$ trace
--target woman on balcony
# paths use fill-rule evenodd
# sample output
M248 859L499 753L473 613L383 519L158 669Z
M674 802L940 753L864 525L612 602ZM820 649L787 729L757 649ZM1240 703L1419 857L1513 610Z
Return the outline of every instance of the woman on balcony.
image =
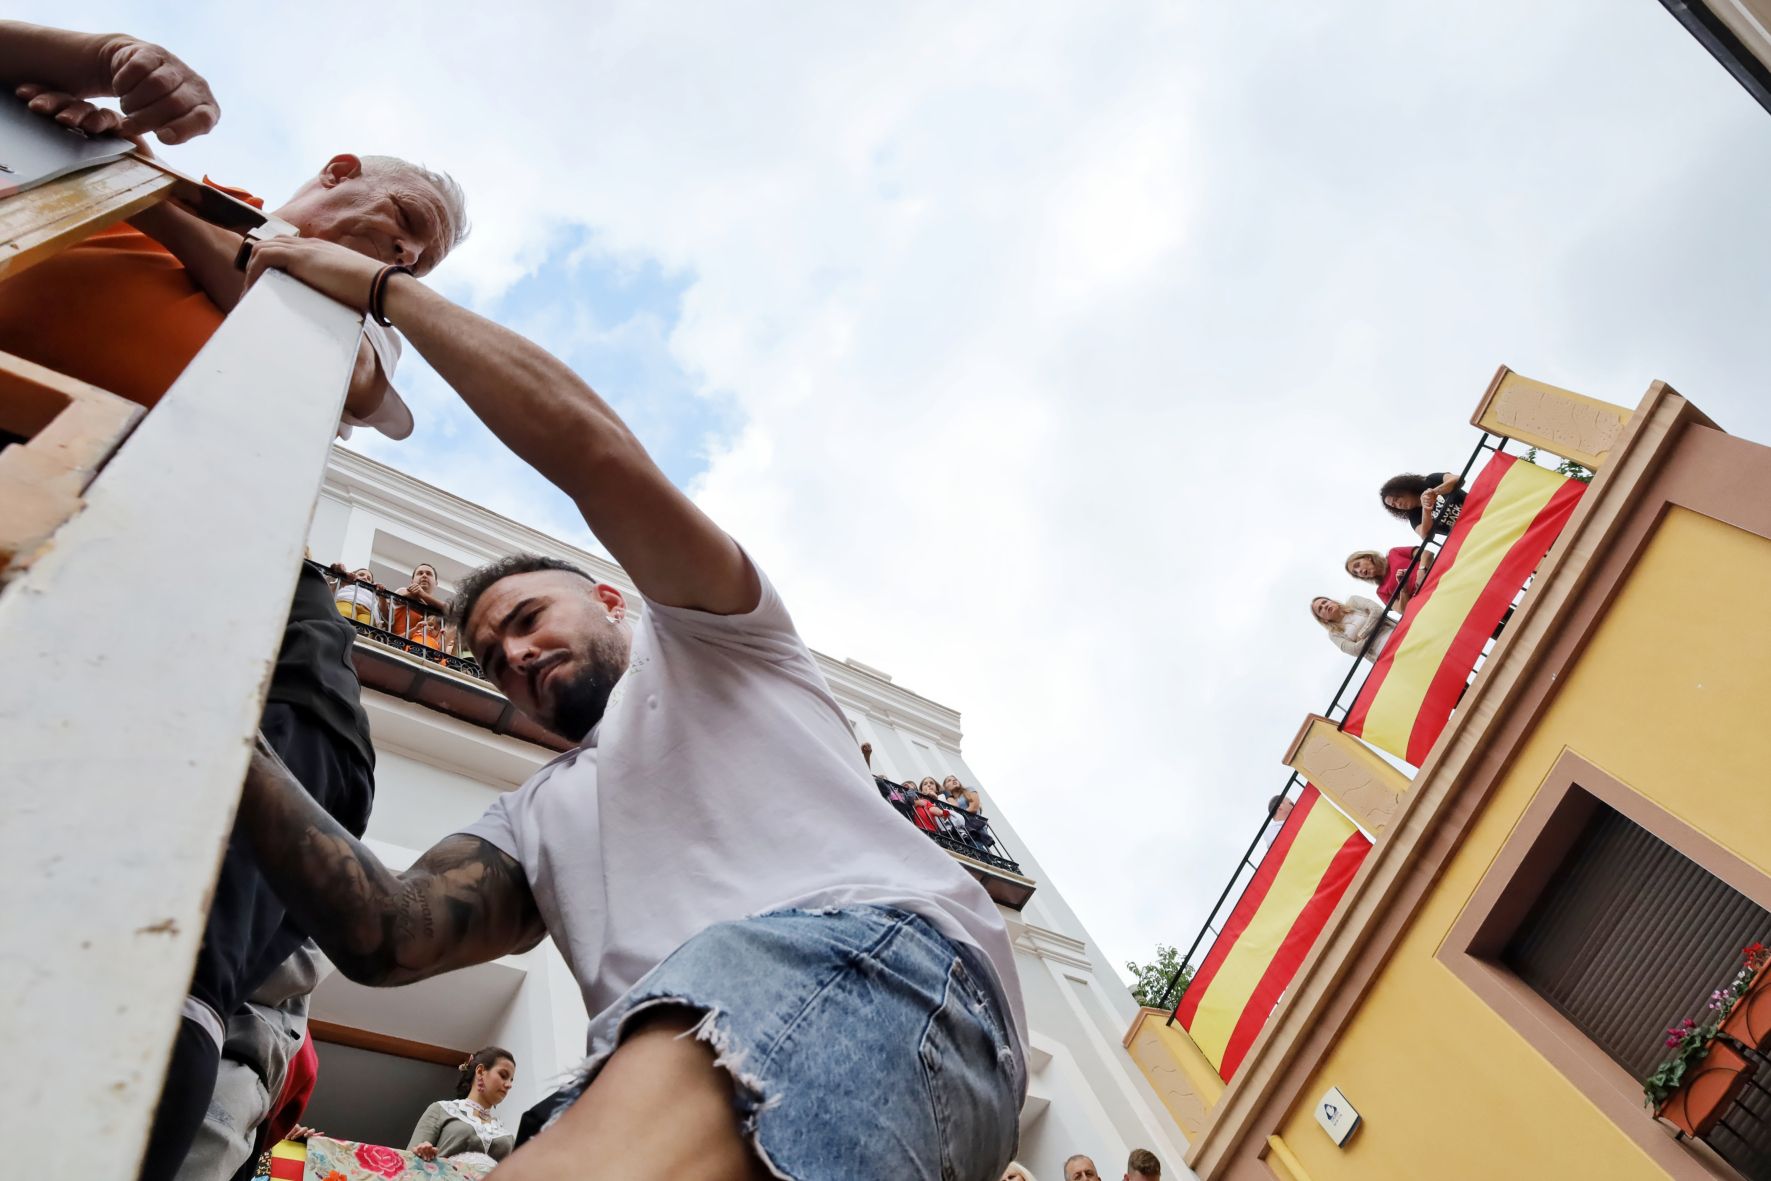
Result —
M987 834L988 822L981 812L981 801L977 791L964 787L956 775L948 775L941 785L941 795L960 815L966 841L980 848L988 848L989 842Z
M917 786L913 806L913 821L917 827L931 833L947 831L948 810L939 803L939 783L932 777L924 777Z
M370 568L364 567L347 573L339 562L329 567L336 580L335 601L340 614L348 620L377 628L383 628L383 612L380 595L386 589L375 582Z
M449 602L436 596L437 578L435 568L426 563L421 563L413 570L410 583L395 593L409 602L396 602L392 611L390 631L401 638L437 651L443 651L445 637L444 622Z
M1365 659L1375 662L1394 628L1381 604L1363 596L1353 594L1343 603L1326 596L1319 596L1311 601L1311 612L1340 650L1349 655L1358 655L1363 647ZM1375 628L1379 634L1367 648L1366 641Z
M498 1046L482 1048L457 1068L460 1075L455 1099L430 1104L416 1126L409 1141L409 1152L429 1162L440 1156L462 1164L482 1164L487 1170L512 1152L515 1133L505 1128L492 1111L514 1085L515 1068L513 1055Z
M1392 477L1380 487L1380 499L1386 509L1394 516L1407 521L1424 541L1437 533L1449 533L1465 500L1461 475L1441 471L1424 475L1405 473Z
M1391 596L1401 589L1393 604L1393 610L1401 612L1413 594L1419 590L1435 555L1424 553L1408 579L1407 587L1402 587L1403 576L1407 572L1417 547L1400 545L1384 553L1374 550L1359 550L1349 555L1345 563L1345 570L1356 579L1377 584L1376 598L1381 603L1390 604Z

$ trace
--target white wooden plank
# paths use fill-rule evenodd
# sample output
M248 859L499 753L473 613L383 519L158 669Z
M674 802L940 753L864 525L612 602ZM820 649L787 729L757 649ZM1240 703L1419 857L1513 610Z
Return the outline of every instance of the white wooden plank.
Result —
M13 1098L12 1120L31 1131L34 1175L125 1180L134 1177L201 934L206 904L232 815L361 330L362 317L278 272L259 282L88 489L86 508L57 533L40 559L0 594L0 857L18 891L0 939L0 1041L10 1060L31 1063L32 1085Z

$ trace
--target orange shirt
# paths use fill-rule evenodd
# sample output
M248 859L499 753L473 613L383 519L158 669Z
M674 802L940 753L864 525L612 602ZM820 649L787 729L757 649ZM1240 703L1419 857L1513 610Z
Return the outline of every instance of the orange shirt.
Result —
M0 283L0 349L152 408L219 326L225 316L188 274L183 264L155 240L121 222ZM261 209L264 201L243 191L204 182Z

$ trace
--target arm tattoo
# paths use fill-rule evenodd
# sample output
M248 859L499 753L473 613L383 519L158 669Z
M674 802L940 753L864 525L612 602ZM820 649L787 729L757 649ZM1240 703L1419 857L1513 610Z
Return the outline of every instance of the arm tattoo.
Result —
M402 984L535 946L546 932L520 864L482 838L457 833L438 843L405 872L396 875L330 817L261 742L252 759L241 803L239 825L251 841L260 866L293 917L351 980L378 985Z

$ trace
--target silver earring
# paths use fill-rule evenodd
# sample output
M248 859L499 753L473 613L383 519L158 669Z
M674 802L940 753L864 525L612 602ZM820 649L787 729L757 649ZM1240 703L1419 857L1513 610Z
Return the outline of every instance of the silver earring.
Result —
M605 616L608 623L615 624L620 622L620 617L613 614L609 614Z

